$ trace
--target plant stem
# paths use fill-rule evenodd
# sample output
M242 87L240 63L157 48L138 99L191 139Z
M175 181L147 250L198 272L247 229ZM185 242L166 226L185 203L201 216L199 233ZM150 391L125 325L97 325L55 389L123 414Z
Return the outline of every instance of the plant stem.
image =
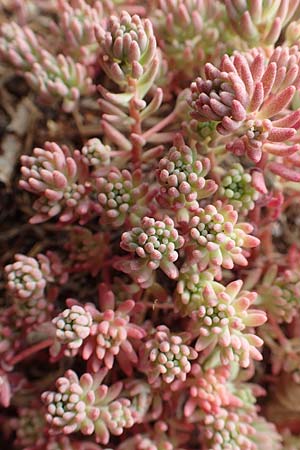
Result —
M11 365L15 365L34 354L42 350L51 346L53 342L53 339L48 339L46 340L38 343L22 351L14 357L12 359L10 362Z
M136 135L141 136L142 132L141 123L140 113L137 107L138 100L136 84L136 80L130 80L133 88L136 92L134 96L130 101L129 106L129 113L130 117L134 120L134 122L131 128L131 133ZM141 164L141 160L142 148L141 144L139 143L137 139L131 139L132 147L132 157L134 168L136 169L140 168Z
M143 135L142 133L142 138L146 140L147 139L155 133L159 132L162 129L174 121L177 116L177 112L173 111L166 117L160 121L155 125L151 128L147 130Z

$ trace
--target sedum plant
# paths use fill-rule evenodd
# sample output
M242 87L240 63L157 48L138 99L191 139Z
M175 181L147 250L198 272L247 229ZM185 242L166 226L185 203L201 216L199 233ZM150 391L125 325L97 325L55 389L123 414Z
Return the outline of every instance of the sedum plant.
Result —
M158 200L163 207L178 211L177 221L189 221L190 216L189 212L199 209L199 201L212 195L217 189L217 185L214 180L204 178L210 170L210 160L207 158L200 159L197 153L197 149L192 149L185 144L182 135L177 135L174 140L174 144L170 149L167 155L159 161L157 172L157 178L160 185L160 190Z
M84 434L89 435L95 432L97 441L106 444L109 440L110 433L117 435L121 434L124 428L129 428L135 423L129 407L131 402L128 399L122 398L117 399L122 387L120 383L114 385L109 388L101 383L105 375L105 372L99 372L97 377L93 377L87 373L78 378L75 372L71 371L66 372L64 377L59 378L56 382L56 387L57 391L47 391L43 393L42 399L47 408L46 420L53 426L53 430L58 429L62 429L65 434L69 434L80 429Z
M193 263L197 263L200 271L204 270L208 266L222 266L227 269L232 269L235 263L243 266L247 265L247 260L243 253L243 248L251 248L256 247L259 243L257 238L249 234L252 230L252 226L248 223L237 223L238 218L238 214L230 204L225 205L219 200L214 204L209 204L204 208L199 208L189 222L189 232L187 246L187 251L190 255L190 259Z
M283 1L258 0L253 2L250 0L242 1L225 0L226 9L232 26L241 38L247 42L249 46L259 46L262 44L270 47L276 43L280 35L281 29L290 21L298 7L299 1Z
M97 372L103 364L109 369L113 368L115 356L119 363L125 373L131 374L132 370L132 364L137 363L137 355L131 343L131 339L140 339L144 337L145 333L143 329L134 323L130 323L130 314L135 306L134 300L128 300L124 302L115 309L114 294L105 287L107 286L100 286L104 293L100 298L99 305L103 311L99 312L93 304L85 304L84 308L73 299L67 299L68 308L63 311L56 317L52 321L55 328L55 340L49 352L55 357L63 355L70 356L74 356L79 352L82 358L88 362L88 368L93 372Z
M299 446L300 320L299 279L300 85L300 54L299 1L279 0L157 0L150 2L135 0L65 0L37 1L1 0L0 5L0 87L2 102L0 110L0 169L1 209L0 256L4 269L0 284L0 437L3 447L21 450L293 450ZM2 171L2 162L15 155L15 166ZM2 183L2 173L15 175Z
M128 93L128 99L136 94L138 98L143 98L149 89L156 75L158 68L158 59L156 47L156 41L151 22L147 19L143 20L137 15L130 16L125 10L119 18L115 16L111 16L106 29L99 28L97 38L100 49L100 55L99 60L101 67L112 81L114 81L123 91Z
M255 201L259 200L260 194L259 190L254 187L254 178L250 173L245 170L241 164L235 162L229 170L225 172L221 180L221 184L218 192L221 198L225 200L230 204L238 211L242 214L246 214L255 207Z
M216 60L229 44L229 42L222 43L220 38L222 33L226 32L227 20L225 13L225 9L221 2L216 2L208 0L159 0L154 2L155 8L149 8L149 13L158 35L159 42L172 68L181 72L181 76L193 76L199 69L199 61Z
M196 120L204 121L211 120L217 122L217 131L223 136L231 135L231 139L226 145L226 149L239 156L246 154L250 160L257 164L262 160L263 154L280 155L298 150L298 146L289 145L289 141L296 134L299 118L299 112L291 112L282 117L277 115L287 107L288 107L298 87L299 77L298 61L299 55L298 48L277 47L268 59L260 50L247 55L236 53L231 59L227 54L223 57L219 69L208 62L205 67L205 78L197 78L191 85L191 95L190 104L193 110L191 114ZM270 168L278 166L271 163Z
M145 345L145 347L142 351L141 364L142 369L148 374L148 379L150 384L155 383L160 377L166 383L172 383L177 378L182 381L186 381L186 375L190 372L191 368L190 360L193 360L197 358L197 351L185 344L192 338L188 335L171 334L169 329L167 327L162 325L155 330L153 330L153 338L150 334L150 338Z
M130 273L138 283L146 287L150 284L153 277L153 271L160 267L169 278L174 279L178 278L178 269L174 263L178 258L178 253L176 250L182 247L184 242L184 238L178 234L178 232L174 226L174 222L171 218L167 216L161 221L156 221L154 218L145 216L141 222L141 227L135 227L130 231L123 233L121 244L121 248L136 255L136 259L124 264L120 263L118 267L126 273Z
M80 63L73 60L71 56L66 56L62 54L55 55L51 54L30 28L25 27L23 30L17 23L12 22L3 24L1 32L0 45L0 52L4 61L16 70L24 73L25 78L32 88L38 92L42 99L46 102L58 100L63 100L63 109L68 112L73 110L76 106L77 102L81 95L88 95L92 93L93 89L92 80L88 75L85 66Z

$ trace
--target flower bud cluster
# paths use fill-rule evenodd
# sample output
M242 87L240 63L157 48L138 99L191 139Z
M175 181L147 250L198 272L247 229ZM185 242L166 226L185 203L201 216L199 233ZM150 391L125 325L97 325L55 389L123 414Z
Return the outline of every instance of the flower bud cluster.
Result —
M191 373L193 377L189 378L187 383L189 386L189 396L184 408L184 416L189 417L195 412L196 408L199 408L207 414L216 414L223 406L227 406L230 404L236 404L237 400L230 392L227 385L230 373L229 366L220 366L215 369L211 369L203 370L199 364L194 363L191 369Z
M252 438L255 434L255 430L251 423L253 419L249 413L244 411L238 412L223 409L217 414L209 414L205 417L204 422L205 427L203 430L203 450L215 450L226 449L226 448L234 450L257 450L257 446L253 443Z
M75 0L69 1L63 0L59 0L58 4L59 10L59 24L56 31L64 41L67 46L69 54L81 62L86 65L89 64L94 63L97 56L97 51L98 47L96 42L95 27L100 26L104 19L102 2L98 1L94 1L91 7L85 0Z
M135 220L134 216L143 215L143 209L147 209L141 205L147 193L148 187L147 183L142 183L141 178L141 174L139 171L132 174L127 170L120 170L116 168L112 168L105 176L97 178L96 183L98 196L98 200L102 208L101 223L107 225L111 225L114 227L121 227L128 217L131 222Z
M261 360L262 356L257 348L262 346L263 342L259 337L250 332L250 328L257 327L265 323L267 319L266 315L263 311L250 308L256 299L256 292L241 291L243 284L241 280L230 282L226 287L218 283L216 290L213 284L207 283L203 290L201 302L198 308L190 313L192 320L191 327L198 338L194 348L199 352L205 350L208 357L206 364L207 367L221 364L226 365L234 361L238 362L243 367L248 367L252 359Z
M48 281L53 281L50 273L43 270L41 266L42 259L38 257L37 259L18 254L15 257L15 262L6 266L7 282L7 288L12 295L21 299L25 299L29 297L36 298L43 296L47 282ZM43 268L48 268L45 264Z
M300 291L300 284L299 269L295 268L280 270L278 266L275 264L268 267L261 281L257 286L257 291L259 298L259 302L262 307L275 318L278 323L286 322L290 323L300 310L300 303L299 299Z
M72 307L61 312L58 316L54 318L52 322L56 329L56 338L59 343L66 346L65 355L72 354L72 350L76 350L81 347L83 340L87 338L91 334L92 318L91 314L79 305L73 305Z
M93 173L97 174L97 173L105 168L105 167L110 165L111 158L110 153L111 153L111 149L109 145L104 145L99 138L93 138L88 140L82 148L81 153L83 156L83 160L85 164L92 167Z
M203 290L208 285L212 286L215 292L218 292L224 288L216 281L214 281L214 274L211 270L199 271L196 265L192 265L188 270L180 270L178 281L175 294L175 304L178 311L184 316L189 315L200 307L203 301Z
M130 315L135 305L134 300L127 300L115 308L111 290L107 292L103 295L108 298L108 303L104 305L101 312L92 304L89 303L82 306L72 299L67 300L68 308L63 311L56 317L52 321L55 327L55 340L53 345L50 350L52 356L56 357L62 353L67 356L73 356L79 353L84 360L88 362L88 369L96 373L103 365L108 369L112 369L116 357L123 371L129 374L132 370L132 366L138 362L137 355L131 342L133 340L139 340L145 336L145 331L137 325L131 322ZM106 292L106 287L102 286L103 291Z

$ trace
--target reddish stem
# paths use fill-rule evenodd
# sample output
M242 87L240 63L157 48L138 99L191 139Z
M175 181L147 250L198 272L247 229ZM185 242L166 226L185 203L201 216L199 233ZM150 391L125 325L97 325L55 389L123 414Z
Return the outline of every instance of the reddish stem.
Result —
M282 330L278 324L273 317L274 316L269 315L269 319L268 317L269 322L271 325L274 332L275 332L279 342L282 346L285 346L287 342L287 339Z
M91 442L87 442L83 444L82 445L80 448L82 450L99 450L99 446L98 445Z
M141 134L141 124L139 111L136 108L134 104L134 99L132 99L130 103L129 111L130 115L130 117L134 119L135 121L131 129L131 132L140 136ZM140 143L135 140L132 143L132 149L133 163L135 168L139 168L140 167L141 159L141 148L142 150Z
M46 340L38 343L22 351L13 358L12 359L8 364L15 365L20 362L34 354L42 350L51 346L53 342L53 339L48 339Z
M274 252L273 246L272 235L269 228L266 228L261 234L260 236L261 244L267 256L271 256Z
M149 302L143 302L143 307L144 305L147 306L149 308L155 309L168 310L174 310L174 305L172 304L161 304L157 302L154 301L153 303Z
M155 125L151 128L146 131L142 136L142 138L146 140L147 139L151 136L159 131L171 123L176 118L177 114L175 111L173 111L166 117L160 121Z
M253 222L257 227L261 220L261 207L260 205L256 205L254 209L251 211L250 212L249 217L251 221L252 222Z
M136 105L138 100L137 91L137 81L133 79L129 79L129 84L136 93L135 93L134 97L130 100L129 107L129 115L134 121L134 122L131 128L131 133L136 135L141 136L142 132L141 123L140 113ZM135 139L131 139L132 149L132 157L134 168L139 168L141 164L141 159L142 147L140 143Z
M298 199L299 201L300 195L300 194L296 194L292 193L294 194L290 197L284 200L283 207L282 206L282 211L285 211L289 206L295 202L295 199Z

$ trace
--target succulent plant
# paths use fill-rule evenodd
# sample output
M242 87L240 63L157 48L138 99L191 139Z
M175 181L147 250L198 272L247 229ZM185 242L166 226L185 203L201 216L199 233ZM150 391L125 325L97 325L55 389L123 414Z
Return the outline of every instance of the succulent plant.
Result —
M213 180L205 178L210 169L210 162L208 158L200 158L197 153L196 149L192 149L185 144L182 135L177 135L174 141L174 145L171 147L166 156L161 159L158 164L157 175L158 182L161 184L158 201L164 206L177 211L179 215L178 219L183 218L183 209L194 210L199 209L199 201L212 195L217 190L217 185Z
M141 368L147 373L149 382L150 384L154 383L160 378L167 383L172 383L175 379L179 379L184 382L191 369L191 365L190 360L193 360L197 358L197 352L190 346L186 344L192 337L188 334L172 334L166 326L161 325L153 331L153 336L151 336L142 349Z
M29 450L297 450L299 442L300 350L299 206L300 190L300 0L101 0L0 0L0 190L0 260L4 267L4 277L0 281L0 431L2 448Z
M212 369L203 370L199 364L193 363L191 371L191 375L188 380L189 388L189 396L184 407L184 414L186 417L190 417L198 407L207 414L211 413L216 414L223 406L227 406L230 404L238 404L237 400L228 388L227 382L228 383L230 372L229 366L222 366Z
M102 68L110 79L114 81L123 91L128 93L129 97L133 97L136 87L138 98L143 98L151 87L157 74L158 70L159 59L156 46L156 40L153 31L152 25L149 19L142 19L137 15L130 16L126 11L122 11L120 18L111 15L106 30L99 26L97 29L97 38L100 48L100 53L99 62Z
M52 321L55 327L56 338L60 345L66 345L66 349L65 353L72 355L72 352L80 348L83 342L91 333L92 319L91 314L79 305L72 305L71 308L66 309L63 311L56 317ZM55 352L55 348L53 348L53 352Z
M265 56L259 51L255 54L244 55L237 53L232 57L225 55L222 60L219 69L208 62L205 66L205 78L197 78L191 85L191 93L190 104L193 110L191 114L193 118L203 122L210 121L217 122L217 131L223 136L232 135L226 146L228 150L239 156L245 154L255 163L259 163L263 156L264 152L274 155L281 155L290 154L298 150L298 145L289 143L290 139L295 135L299 125L299 111L287 112L284 117L278 116L290 103L299 85L299 70L298 66L299 54L298 48L277 47L267 61Z
M297 267L296 269L292 269L279 270L279 267L275 264L268 267L261 281L257 287L259 302L263 308L271 314L279 323L286 322L290 323L298 312L300 307L298 290L300 289L300 281Z
M85 0L71 0L71 2L64 0L59 0L58 4L59 12L59 25L51 27L67 46L69 52L73 57L77 57L84 65L94 63L97 56L98 45L96 43L95 28L103 23L104 18L104 14L102 2L96 1L90 6Z
M119 266L122 270L131 274L136 282L146 287L152 282L152 272L160 267L170 279L176 279L178 276L178 270L174 263L178 258L178 253L176 250L182 247L184 243L184 238L179 235L174 225L174 221L169 217L157 221L153 218L147 216L141 219L141 227L134 227L131 231L123 233L121 243L121 248L136 255L140 259L136 259L125 263Z
M252 424L252 417L246 412L238 412L222 409L218 414L214 415L210 414L205 417L204 422L205 427L203 431L203 450L218 450L224 448L235 450L241 449L242 450L256 450L257 448L252 440L252 436L255 435L255 430Z
M45 142L45 149L41 148L35 148L33 156L22 156L22 166L21 170L23 178L19 181L22 188L39 196L34 204L34 208L38 213L30 220L34 223L42 222L60 214L60 220L63 222L69 222L78 219L84 220L89 216L91 207L96 211L100 211L96 203L88 194L92 189L91 183L88 179L88 173L87 168L78 157L78 153L72 156L69 150L65 147L62 148L55 143Z
M198 269L196 265L192 265L186 270L181 269L179 275L177 286L176 285L175 302L176 308L185 316L190 315L202 305L203 301L203 296L204 288L211 284L213 291L219 292L223 290L223 286L221 284L214 280L214 272L208 270L201 272Z
M109 167L111 159L111 149L109 145L104 145L99 138L93 138L89 139L81 149L81 153L83 156L84 163L91 167L95 173L92 174L97 174L102 172L105 166Z
M122 387L122 383L117 383L109 388L101 383L106 374L105 370L98 372L97 376L92 377L92 375L88 373L83 374L79 379L75 372L68 370L63 377L58 378L56 382L56 391L47 391L42 394L42 400L47 410L46 419L54 432L62 430L65 434L69 434L75 431L80 431L86 435L90 435L94 433L97 441L105 444L109 441L110 432L114 435L120 435L124 428L129 428L135 423L130 410L130 400L118 397Z
M255 207L255 201L257 201L259 197L259 191L254 187L251 173L245 170L241 164L235 162L222 178L218 192L221 198L226 201L234 207L234 209L244 214L246 214Z
M8 289L12 295L21 299L32 298L39 298L43 296L48 281L53 281L53 278L49 269L49 264L43 264L43 255L38 255L37 259L20 254L16 254L15 257L15 262L6 266L7 284Z
M88 367L91 372L96 373L103 365L109 369L113 367L116 357L123 371L129 375L132 371L132 365L137 363L137 355L131 341L143 338L145 334L144 330L139 326L132 322L130 316L135 306L134 300L127 300L116 307L113 293L107 289L106 285L101 285L103 298L100 303L101 311L96 308L94 304L88 303L83 306L73 299L68 299L67 304L69 307L52 320L55 327L55 339L50 351L55 358L62 353L67 356L73 356L79 353L84 360L88 361Z
M93 91L92 80L88 75L84 65L74 61L71 57L60 54L56 56L51 54L47 49L43 47L43 41L37 37L29 27L22 28L17 23L13 22L4 24L1 29L0 36L0 53L4 61L24 75L26 80L32 88L38 92L42 99L49 101L57 99L63 102L63 109L67 112L74 110L81 95L90 95Z
M110 224L114 227L118 227L122 226L127 218L131 221L139 223L139 215L143 216L147 209L145 204L148 187L146 183L142 183L141 178L141 173L136 171L132 174L127 170L120 170L112 167L105 177L98 177L96 183L98 195L98 200L102 208L101 223L106 224Z
M230 0L225 0L228 16L234 29L244 40L248 42L250 46L259 46L262 44L268 46L274 45L279 38L281 30L291 20L300 2L289 0L284 2L277 0L273 1L267 0L258 0L254 2L250 0L245 1L241 0L236 1Z
M191 327L198 338L195 346L196 352L205 351L208 357L206 367L218 365L220 360L223 365L226 365L233 361L237 361L242 367L249 367L251 359L261 360L262 356L256 347L261 347L263 342L258 336L250 332L250 328L259 326L266 322L267 318L263 311L250 308L256 298L256 292L241 291L243 284L241 280L237 280L230 283L222 289L219 285L220 291L214 289L212 285L208 284L203 290L203 300L199 306L198 310L193 311Z
M5 270L7 278L7 291L9 292L13 306L17 326L21 328L24 327L29 329L37 324L42 323L50 319L53 311L56 294L52 287L56 281L56 283L66 282L67 275L63 273L64 269L58 256L51 252L47 252L47 255L39 254L35 258L20 254L15 254L15 262L6 266Z
M194 72L199 69L199 62L203 63L212 58L217 58L218 55L224 53L224 45L220 38L222 32L225 32L225 10L221 2L216 2L209 0L156 0L154 10L149 7L149 11L159 38L159 41L173 69L182 71L184 75L193 76Z
M220 201L217 201L213 204L208 205L204 208L199 208L189 222L189 237L186 248L190 261L197 263L200 270L204 270L209 266L221 266L227 269L232 269L235 264L243 266L247 266L247 260L243 253L243 249L253 248L259 245L259 239L250 234L254 228L248 223L238 223L238 214L230 204L224 204Z

